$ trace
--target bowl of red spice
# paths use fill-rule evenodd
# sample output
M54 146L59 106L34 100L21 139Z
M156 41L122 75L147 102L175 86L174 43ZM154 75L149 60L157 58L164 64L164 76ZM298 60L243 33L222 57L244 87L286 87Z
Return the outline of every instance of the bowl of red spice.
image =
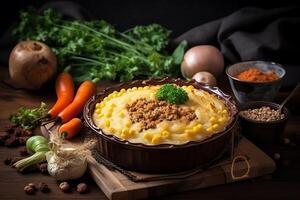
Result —
M226 68L226 73L229 79L230 84L234 94L237 100L241 103L253 101L272 101L276 96L281 86L283 78L286 73L284 69L280 64L272 62L262 61L247 61L234 64Z
M284 107L279 111L280 105L275 103L269 102L258 101L256 102L250 102L240 105L239 119L241 128L241 133L247 137L247 138L256 143L278 143L280 140L284 131L287 121L289 117L289 113L288 108Z

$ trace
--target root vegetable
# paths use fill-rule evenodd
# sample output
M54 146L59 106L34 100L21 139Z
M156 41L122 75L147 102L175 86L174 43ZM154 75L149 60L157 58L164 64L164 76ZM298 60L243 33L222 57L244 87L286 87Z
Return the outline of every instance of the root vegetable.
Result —
M215 86L217 85L217 81L216 79L211 73L207 72L203 71L205 72L199 72L194 75L192 79L196 80L198 82L208 84L210 86Z
M81 129L82 127L82 123L80 119L78 118L74 118L68 122L64 124L59 128L59 132L60 136L64 139L70 139L74 137Z
M97 88L95 83L91 81L84 81L79 87L72 103L67 106L63 111L59 113L57 118L56 122L60 122L65 123L78 116L82 111L86 102L96 93Z
M209 72L215 76L216 77L220 76L223 71L224 67L224 59L222 54L216 47L209 45L200 45L194 47L190 49L185 53L183 61L181 65L181 71L183 76L188 79L192 78L194 74L198 72L205 71Z
M15 84L19 87L27 89L39 89L43 84L51 79L54 75L56 71L57 67L57 61L55 55L47 45L40 42L34 41L24 41L17 44L12 51L9 58L9 73L12 80L14 84Z
M72 78L70 74L66 72L62 72L57 78L55 87L56 87L57 100L53 107L49 110L48 114L51 118L55 118L60 112L70 104L72 103L74 96L74 83Z

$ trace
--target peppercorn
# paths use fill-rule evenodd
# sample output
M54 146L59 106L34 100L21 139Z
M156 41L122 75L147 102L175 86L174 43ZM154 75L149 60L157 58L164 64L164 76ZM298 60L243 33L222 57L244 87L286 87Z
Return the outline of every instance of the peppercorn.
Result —
M86 193L88 189L87 184L83 183L81 183L77 185L77 192L81 194Z
M40 183L39 184L39 190L44 193L48 193L50 190L50 189L46 183L42 182Z
M61 182L59 186L59 187L63 192L67 192L70 191L70 186L68 182Z
M32 186L27 185L24 187L24 192L25 190L26 194L32 195L30 194L34 194L35 190Z
M48 170L47 167L48 167L47 163L41 163L41 165L40 163L38 167L40 171L44 174L48 174Z

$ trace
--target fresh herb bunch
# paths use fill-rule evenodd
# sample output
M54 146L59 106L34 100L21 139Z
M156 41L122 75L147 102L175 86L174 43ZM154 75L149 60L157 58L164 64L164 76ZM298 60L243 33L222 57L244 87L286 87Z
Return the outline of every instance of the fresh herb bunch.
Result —
M20 22L13 32L14 36L19 40L25 40L29 39L43 42L50 46L58 58L59 66L64 66L71 65L71 73L76 81L80 82L84 80L93 80L95 81L104 79L125 81L135 78L177 76L181 73L178 66L181 62L184 54L184 50L187 44L184 40L177 48L172 55L168 55L164 50L167 44L171 32L158 24L153 24L146 26L137 26L124 32L119 32L112 26L103 20L99 21L72 21L66 20L59 14L50 9L44 11L41 15L38 15L32 10L20 13Z
M44 116L46 116L47 112L46 104L42 102L39 108L35 108L31 109L22 107L18 109L19 110L15 113L10 115L9 120L15 125L24 129L30 130L38 126L39 124L38 119Z
M156 98L159 100L163 100L169 102L167 103L176 104L184 104L188 99L188 95L186 91L179 87L177 87L172 84L165 84L159 88L156 94Z

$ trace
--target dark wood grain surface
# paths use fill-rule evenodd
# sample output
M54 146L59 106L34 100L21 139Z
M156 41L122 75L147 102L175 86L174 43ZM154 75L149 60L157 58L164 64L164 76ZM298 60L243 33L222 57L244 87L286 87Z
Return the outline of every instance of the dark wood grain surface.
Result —
M285 131L285 136L291 138L291 145L278 144L260 145L263 150L271 156L275 153L279 153L281 157L279 161L276 161L277 167L276 171L271 175L250 180L198 190L179 193L158 198L162 200L173 199L180 199L184 200L189 199L266 199L300 199L300 92L287 104L292 114ZM20 174L14 169L2 163L7 156L18 156L18 152L19 148L8 148L0 146L0 199L90 199L107 199L103 193L87 174L83 179L89 184L90 190L87 194L81 195L74 191L66 194L59 190L56 182L52 177L38 173ZM8 116L21 106L32 107L38 106L42 100L50 106L55 101L55 94L54 89L47 89L36 92L31 92L23 90L16 90L0 82L0 131L4 131L4 127L8 122ZM26 195L23 189L25 185L30 182L34 183L43 182L47 183L51 189L50 193L46 194L38 192L34 195ZM7 68L0 68L0 81L7 79ZM282 91L278 96L276 101L280 101L287 95L289 91ZM226 81L222 81L220 87L225 90L229 91ZM100 89L110 84L107 81L99 84Z

